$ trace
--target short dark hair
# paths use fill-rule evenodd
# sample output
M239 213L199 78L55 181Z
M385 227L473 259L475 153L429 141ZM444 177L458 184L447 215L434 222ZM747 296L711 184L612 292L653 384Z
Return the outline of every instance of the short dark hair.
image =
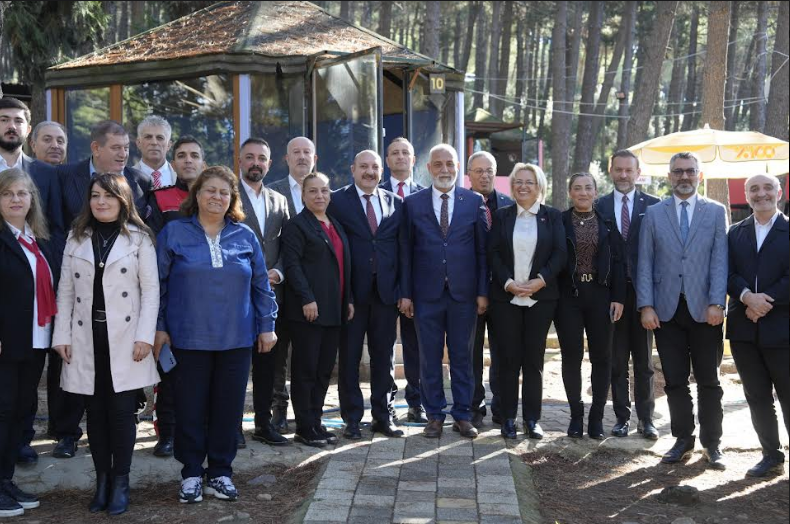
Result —
M31 113L29 108L26 104L19 100L15 98L11 97L2 97L0 100L0 109L15 109L22 110L25 116L27 123L30 124L31 120Z
M124 127L119 123L113 120L103 120L94 125L91 129L91 142L97 142L103 147L106 143L108 135L115 135L128 136L128 133Z
M194 136L190 135L182 135L174 144L172 149L174 158L177 151L182 145L192 143L196 144L199 148L202 157L204 157L204 151L202 145Z
M622 149L615 151L611 156L609 160L609 168L610 170L615 158L631 158L635 160L637 168L639 168L640 164L639 158L631 151L627 149Z
M591 173L585 172L574 173L569 179L568 184L568 190L569 192L575 180L579 178L588 177L593 181L594 188L595 188L597 192L597 182L595 177Z
M262 145L267 147L271 154L271 148L269 144L265 139L256 137L250 137L243 142L240 147L240 150L244 148L247 144L255 144Z

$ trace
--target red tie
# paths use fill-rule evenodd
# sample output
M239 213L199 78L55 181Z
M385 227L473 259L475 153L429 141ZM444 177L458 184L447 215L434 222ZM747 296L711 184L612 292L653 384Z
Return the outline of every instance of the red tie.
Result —
M376 233L378 226L376 215L372 204L371 199L372 195L363 195L367 202L366 205L366 212L367 218L372 234Z
M489 232L492 226L492 214L490 209L488 206L488 202L487 198L484 204L486 217L487 225L487 229Z
M39 249L35 241L28 242L20 235L17 240L29 251L34 254L36 261L36 274L35 272L38 325L42 327L48 324L52 318L57 314L57 309L55 295L52 284L51 275L48 264Z
M156 170L152 172L153 184L154 189L161 187L161 172L157 170Z
M401 198L405 198L403 187L405 184L405 182L399 182L398 184L398 188L397 193Z

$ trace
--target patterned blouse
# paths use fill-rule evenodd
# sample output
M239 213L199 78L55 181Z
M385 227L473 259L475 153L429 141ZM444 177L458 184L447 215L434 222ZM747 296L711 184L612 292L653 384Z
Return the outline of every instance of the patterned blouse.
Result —
M598 248L598 222L597 217L594 211L584 213L580 213L574 210L572 213L572 221L576 242L576 274L595 274L597 271L595 262Z

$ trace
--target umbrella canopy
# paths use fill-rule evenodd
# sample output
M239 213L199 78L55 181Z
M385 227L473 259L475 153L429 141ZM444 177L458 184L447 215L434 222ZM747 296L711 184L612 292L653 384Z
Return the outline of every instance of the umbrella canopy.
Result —
M697 154L702 162L701 169L706 179L723 178L746 178L752 175L762 173L780 175L790 172L790 148L788 142L756 132L740 132L713 130L706 124L704 128L692 131L674 133L643 142L628 148L640 158L642 176L667 176L670 158L676 153L687 151Z

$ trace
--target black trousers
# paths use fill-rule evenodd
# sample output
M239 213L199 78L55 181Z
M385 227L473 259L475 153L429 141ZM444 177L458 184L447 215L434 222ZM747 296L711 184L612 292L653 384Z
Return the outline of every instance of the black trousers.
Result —
M255 428L265 428L270 423L272 415L271 411L274 395L276 368L281 357L287 361L287 355L290 344L287 327L288 321L281 317L276 320L275 331L278 341L269 353L259 353L254 347L252 354L252 367L253 401L255 416Z
M422 406L420 391L420 363L419 346L414 321L404 315L399 314L400 336L402 347L402 354L404 374L407 381L405 392L405 400L410 408L418 408ZM390 399L394 401L397 390L397 386L393 380L393 386Z
M232 475L232 464L237 452L236 436L243 416L245 398L251 363L251 347L217 351L203 350L191 350L172 348L177 364L171 372L174 376L176 407L177 412L174 451L175 458L183 464L181 472L182 478L202 477L204 473L203 463L208 458L208 467L205 471L209 478Z
M137 390L115 392L112 379L107 328L106 322L94 322L92 324L93 331L94 373L94 395L85 395L85 403L87 410L87 433L96 472L108 473L114 476L129 475L136 436Z
M364 401L360 386L359 370L365 338L367 335L367 347L370 359L371 413L374 421L389 423L391 417L390 408L392 404L391 392L394 384L394 345L396 338L396 324L398 313L396 305L383 303L374 284L365 303L361 303L360 298L356 299L354 318L341 329L338 384L341 416L346 423L359 423L364 415Z
M610 290L596 282L579 282L577 286L578 296L572 296L569 290L564 290L559 302L555 317L555 325L561 349L563 382L570 407L572 418L582 418L584 414L584 406L581 395L582 385L581 367L584 354L584 335L587 334L589 357L592 367L591 381L593 402L589 414L589 421L602 421L611 379L611 353L613 329L609 314L610 302Z
M773 392L774 388L783 412L785 427L790 434L790 352L787 347L765 347L755 343L730 341L731 350L742 381L754 428L760 441L764 455L785 460L780 441Z
M46 351L30 349L26 353L24 359L18 360L0 359L0 480L9 480L13 478L18 451L26 421L36 402L38 382L44 366Z
M483 382L485 333L487 324L489 332L489 350L491 362L489 372L489 385L492 393L491 410L492 414L499 415L500 411L499 384L498 376L499 370L499 357L497 353L497 347L491 334L492 326L490 315L487 313L483 315L478 315L473 350L473 368L475 383L475 389L471 405L472 411L480 411L483 415L487 413L485 399L486 391Z
M47 394L49 426L58 440L69 436L77 440L81 438L83 433L79 424L85 412L85 399L83 395L66 392L60 388L60 380L63 361L56 351L48 350L47 380ZM35 411L29 417L29 443L34 434L32 427Z
M155 431L160 439L170 438L174 438L175 430L175 399L174 380L172 372L166 374L158 362L157 369L161 380L154 388L154 409L153 411Z
M495 339L499 351L500 361L499 383L502 416L506 419L515 419L517 414L519 393L519 374L522 373L522 416L525 421L539 421L541 416L543 370L547 335L557 306L557 300L539 301L531 307L517 306L507 302L493 302L491 311L492 329L489 336Z
M47 433L55 434L55 426L54 421L60 413L63 395L63 391L60 388L60 373L62 360L55 350L50 349L46 351L48 360L46 384L47 382L47 404L49 409L48 420L48 429ZM24 419L22 435L20 442L20 447L30 444L35 436L34 424L36 415L38 410L38 397L36 394L36 398L30 412Z
M694 410L689 384L689 378L692 368L697 386L697 394L700 428L700 442L705 448L718 446L722 435L723 410L721 401L723 393L719 380L719 368L723 354L722 326L711 326L706 323L698 323L691 317L685 299L681 296L675 315L667 322L662 322L660 328L655 331L657 346L666 383L665 388L670 412L672 434L677 438L688 438L694 434L695 427Z
M621 319L615 324L612 351L612 369L611 386L614 411L618 421L628 421L631 416L631 409L629 375L629 360L632 359L634 372L634 392L636 412L640 421L652 421L655 405L654 382L654 368L652 359L653 331L644 329L641 323L641 315L636 309L636 292L630 280L627 285L626 300Z
M324 402L337 355L341 326L326 327L306 322L290 321L290 327L292 336L293 354L291 360L291 392L298 434L309 435L311 430L320 425Z
M289 394L287 386L288 372L290 365L292 346L289 321L283 321L276 326L279 350L274 353L274 383L273 398L271 404L272 408L276 407L284 411L287 411L289 400Z

